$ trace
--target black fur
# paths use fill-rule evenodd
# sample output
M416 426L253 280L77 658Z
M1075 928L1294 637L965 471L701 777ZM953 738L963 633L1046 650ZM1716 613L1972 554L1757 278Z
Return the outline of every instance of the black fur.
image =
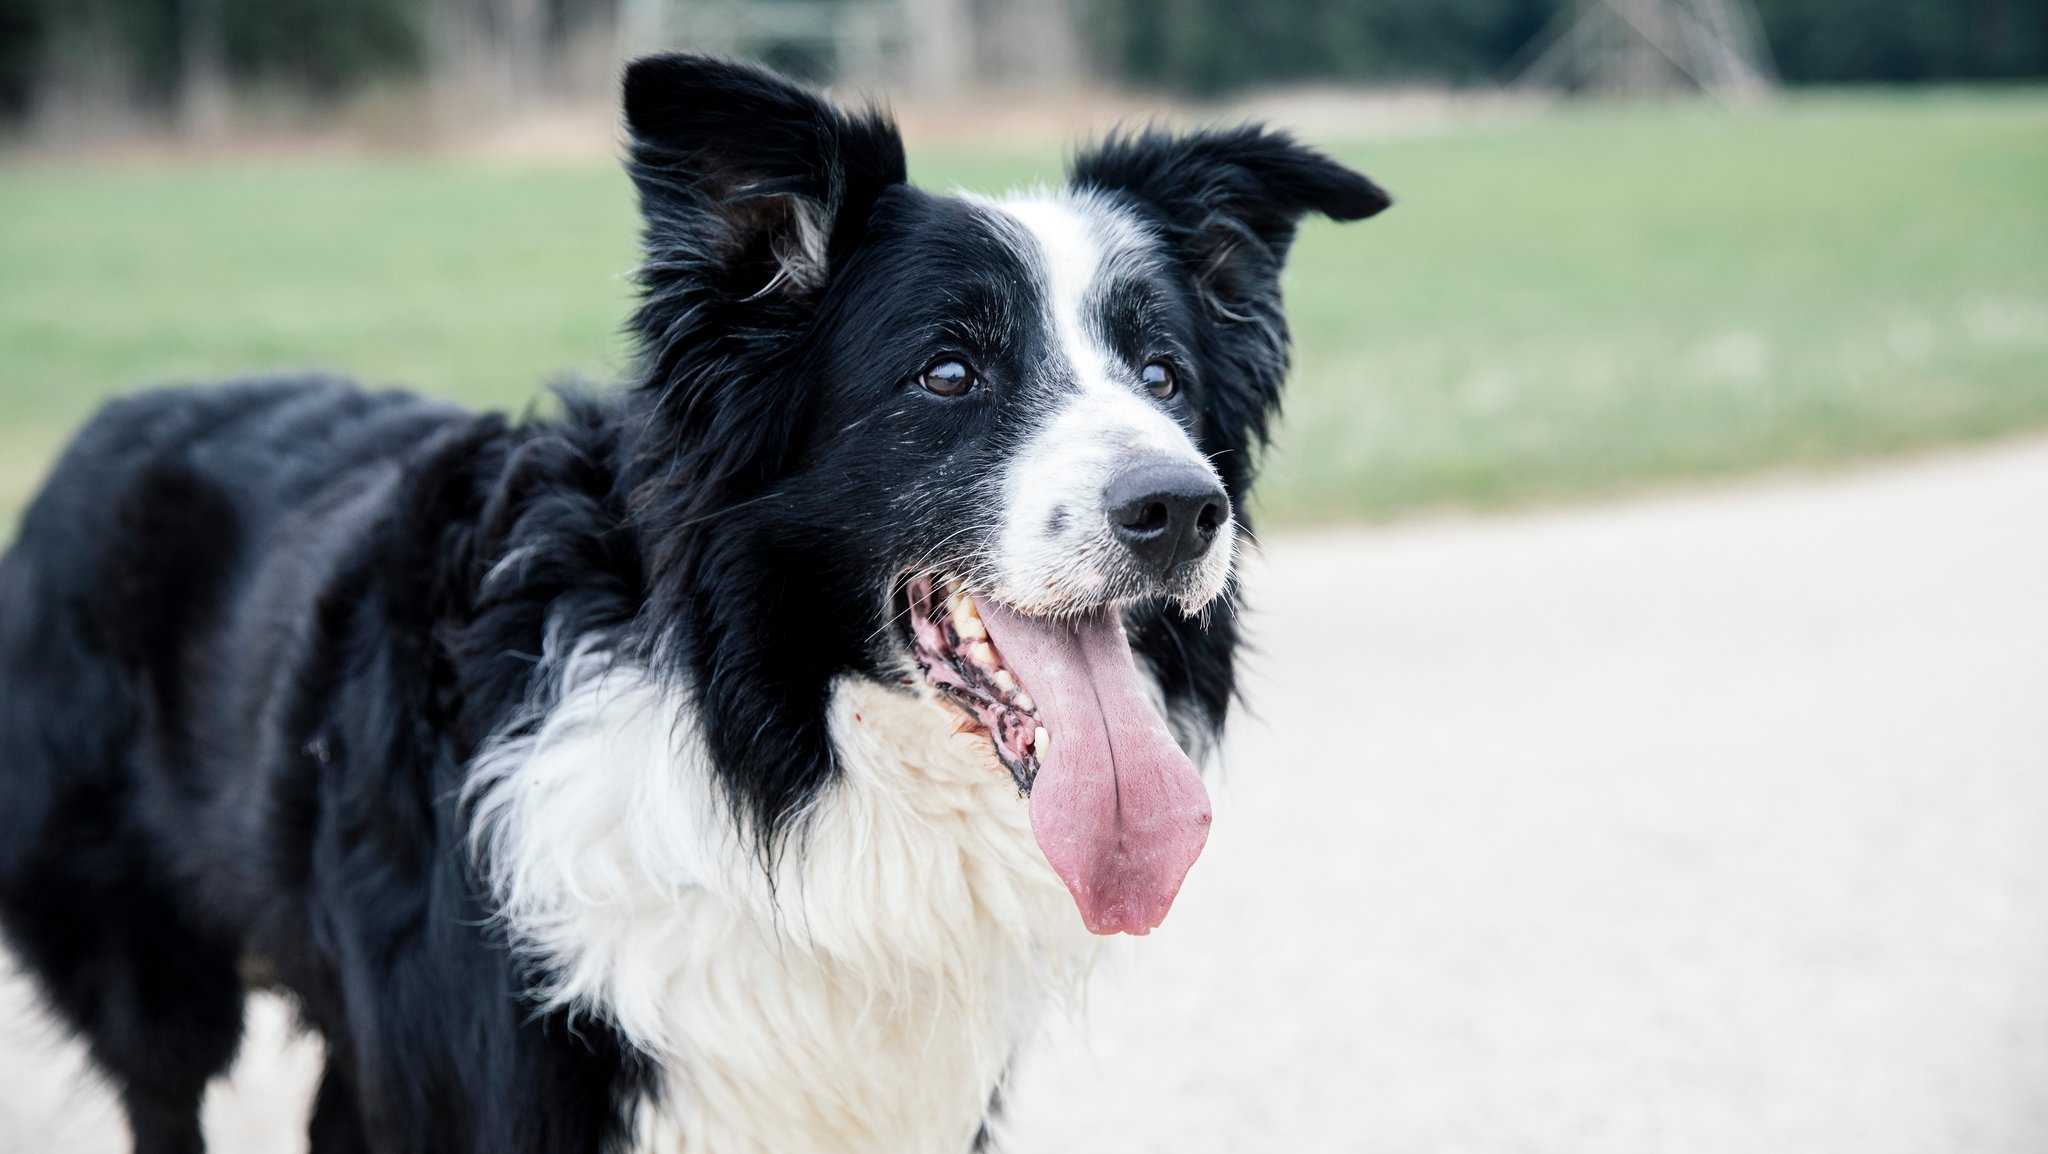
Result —
M891 596L904 571L951 561L943 528L986 516L991 468L1028 430L1035 405L1032 274L966 204L910 188L896 131L877 114L848 115L760 70L675 55L636 63L624 81L630 164L647 224L638 379L616 394L564 396L561 415L519 424L317 376L152 392L110 405L73 441L0 562L0 920L10 944L121 1091L142 1153L199 1150L199 1095L236 1052L244 988L260 981L290 990L331 1053L311 1124L315 1152L618 1150L653 1073L604 1023L534 1012L535 976L509 951L465 849L464 772L484 741L520 722L544 651L595 636L689 688L720 781L766 852L836 770L823 716L830 681L850 671L889 680L902 661ZM1309 210L1351 220L1386 204L1371 184L1277 135L1247 132L1118 139L1075 162L1074 183L1124 198L1171 241L1175 261L1147 290L1145 313L1183 349L1192 377L1174 410L1218 465L1240 510L1286 367L1277 275L1297 219ZM1196 621L1154 603L1132 611L1130 629L1187 728L1219 728L1232 690L1233 606ZM921 367L948 350L975 357L989 394L950 404L910 386Z

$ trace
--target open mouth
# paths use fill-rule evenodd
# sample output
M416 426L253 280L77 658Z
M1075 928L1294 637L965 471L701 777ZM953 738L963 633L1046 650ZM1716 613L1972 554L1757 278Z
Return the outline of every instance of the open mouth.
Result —
M1022 792L1029 794L1047 749L1050 735L1039 719L1037 703L1000 659L972 596L953 578L924 575L911 579L906 589L915 661L930 684L967 715L966 728L987 734L997 755Z
M1206 789L1145 690L1117 606L1103 605L1066 617L1029 616L971 590L949 576L919 575L905 585L913 656L930 686L964 715L963 728L984 733L1029 803L1032 831L1047 859L1073 895L1089 930L1144 934L1161 923L1207 837L1211 817Z

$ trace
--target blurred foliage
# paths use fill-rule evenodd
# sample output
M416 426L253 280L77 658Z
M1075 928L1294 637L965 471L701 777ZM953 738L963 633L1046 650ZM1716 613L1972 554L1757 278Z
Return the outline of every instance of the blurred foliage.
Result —
M380 76L417 73L434 61L436 24L488 32L506 20L515 0L0 0L0 116L23 116L47 87L105 88L111 71L137 106L162 107L175 99L185 75L193 20L218 20L228 81L326 99ZM1104 76L1138 88L1212 96L1253 87L1306 82L1483 83L1508 79L1530 43L1572 0L1073 0ZM1835 82L2005 78L2048 75L2048 4L2040 0L1755 0L1778 66L1789 82ZM605 16L615 0L540 0L550 36L579 19Z
M28 110L33 96L33 86L45 37L44 0L0 0L0 117L17 118Z
M301 85L315 95L332 95L369 76L413 71L425 62L426 14L418 0L223 0L229 70L238 78Z
M2048 75L2048 4L2040 0L1756 0L1768 40L1786 78L1796 82L1893 82L1949 79L2005 79Z
M1368 80L1375 82L1431 81L1468 82L1490 80L1538 33L1556 8L1555 0L1259 0L1090 0L1090 18L1110 57L1110 72L1138 86L1213 96L1252 86L1308 81Z
M148 110L173 106L195 62L187 57L194 43L218 43L226 84L295 95L312 102L329 101L376 79L421 75L439 54L436 36L503 36L511 19L508 0L0 0L0 116L21 117L52 90ZM545 47L556 47L572 27L609 11L613 0L527 0L538 8Z
M1107 71L1142 87L1212 96L1256 86L1319 81L1469 83L1511 79L1516 60L1548 23L1576 0L1119 0L1087 0L1087 18L1105 50ZM1783 78L1792 82L2011 78L2048 75L2048 4L2038 0L1754 0Z
M332 96L361 81L418 68L423 62L427 31L425 0L218 0L205 7L188 0L0 0L0 100L9 111L25 111L39 84L81 75L97 76L110 60L117 62L131 96L144 103L170 100L184 78L187 19L206 12L219 20L219 35L230 80L298 88L313 97Z

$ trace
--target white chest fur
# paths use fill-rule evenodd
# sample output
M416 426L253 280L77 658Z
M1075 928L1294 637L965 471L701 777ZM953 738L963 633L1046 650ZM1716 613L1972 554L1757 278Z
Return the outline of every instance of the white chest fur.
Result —
M829 719L844 776L819 798L779 861L772 887L717 794L682 698L635 670L586 652L567 662L561 695L526 732L495 745L480 758L473 780L479 847L514 937L559 975L552 1002L608 1018L661 1065L661 1094L639 1110L636 1150L652 1154L807 1154L812 1151L958 1154L967 1149L1003 1072L1050 998L1072 988L1095 951L1071 900L1035 845L1023 800L983 739L956 733L957 715L929 697L850 678L836 686Z

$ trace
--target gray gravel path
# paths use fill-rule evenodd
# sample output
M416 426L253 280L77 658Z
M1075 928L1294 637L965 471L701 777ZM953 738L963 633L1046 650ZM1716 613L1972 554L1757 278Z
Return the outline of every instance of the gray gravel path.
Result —
M1273 540L1248 580L1258 610L1252 692L1259 717L1234 731L1211 845L1166 927L1147 942L1121 944L1090 991L1084 1024L1058 1027L1018 1071L1007 1148L1016 1154L1310 1152L2037 1154L2048 1149L2048 444L2035 443L1835 479L1789 482L1584 511ZM111 1104L25 1008L19 985L0 981L0 1152L124 1150ZM293 1151L316 1053L308 1042L287 1046L276 1003L260 1003L244 1063L208 1105L217 1152Z

